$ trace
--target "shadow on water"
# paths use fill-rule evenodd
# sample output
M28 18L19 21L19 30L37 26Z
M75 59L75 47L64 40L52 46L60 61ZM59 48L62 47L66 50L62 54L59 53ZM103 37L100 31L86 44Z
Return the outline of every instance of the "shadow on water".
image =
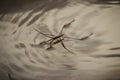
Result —
M68 0L53 0L55 1L51 0L24 0L26 1L22 0L8 0L4 1L2 0L0 3L0 15L1 13L0 20L1 20L3 19L5 15L9 13L12 14L20 12L21 12L24 13L20 15L20 16L17 17L12 20L13 23L16 23L22 16L22 15L25 13L24 12L32 10L27 16L23 18L23 20L19 22L19 26L21 26L28 21L31 17L32 16L33 16L35 17L33 17L32 21L31 19L27 25L28 25L28 26L35 22L37 20L44 14L50 10L53 9L57 8L60 9L66 6L67 6L68 2ZM33 15L36 13L41 11L42 9L42 12L36 15L35 16Z
M110 5L108 4L113 5L119 5L120 4L120 0L0 0L0 14L9 13L13 13L27 11L34 9L38 11L46 7L53 5L51 6L53 7L49 7L49 9L58 8L62 8L66 6L71 3L80 3L87 2L91 4L99 4ZM39 6L42 6L42 8L41 7L36 9L35 8Z
M3 19L5 15L9 13L12 14L20 12L22 12L22 14L14 18L12 21L14 23L18 22L20 18L24 15L24 12L32 10L30 13L19 22L19 26L20 26L24 25L28 20L29 22L27 23L27 27L28 26L35 22L36 21L47 12L53 9L57 9L55 8L59 9L64 8L64 7L69 5L73 3L81 3L81 4L87 2L91 4L96 4L100 5L98 4L110 5L108 4L112 5L116 5L120 4L120 1L118 0L113 0L115 1L111 0L84 0L86 1L78 0L73 1L75 0L1 0L0 3L0 15L1 13L0 20L2 20ZM42 9L42 12L36 15L33 14L40 12ZM33 19L30 20L30 19L33 15L34 16ZM74 5L76 4L72 4Z
M98 4L111 5L120 5L120 0L99 0L92 2L92 1L90 2L94 4Z
M39 11L44 8L52 5L51 9L54 8L61 8L67 5L68 1L66 0L1 0L0 3L0 14L8 13L12 13L21 12L28 11L34 9L35 13L37 11ZM38 7L39 5L41 7ZM36 8L37 6L37 9L34 8ZM49 8L50 10L50 7Z

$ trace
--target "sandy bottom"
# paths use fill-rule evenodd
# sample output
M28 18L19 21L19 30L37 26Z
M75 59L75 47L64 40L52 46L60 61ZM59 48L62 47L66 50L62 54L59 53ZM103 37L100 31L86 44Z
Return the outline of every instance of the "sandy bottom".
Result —
M8 78L7 74L10 73L12 77L16 79L17 80L116 80L120 79L120 49L112 50L109 49L113 48L120 47L120 35L119 37L120 31L120 7L118 6L105 7L101 7L101 5L93 5L87 6L83 4L76 4L78 5L74 5L66 7L62 9L52 9L45 13L37 20L34 23L30 24L30 20L36 15L43 12L42 11L42 10L36 13L34 13L30 19L23 24L20 22L32 11L27 11L23 13L21 12L12 13L4 15L5 16L1 18L0 25L0 65L1 71L0 76L1 80L8 80ZM31 46L31 44L35 44L36 45L43 41L45 41L49 39L49 38L44 36L33 29L34 28L36 28L46 34L49 34L58 35L63 25L68 23L72 20L75 20L69 27L64 29L63 34L68 37L79 38L89 35L90 33L94 34L87 39L85 40L76 40L64 41L65 44L67 48L73 52L75 53L73 54L72 54L66 50L59 44L54 45L54 49L52 50L48 50L44 49L49 45L45 46ZM16 16L20 16L18 21L14 23L12 22L13 20Z

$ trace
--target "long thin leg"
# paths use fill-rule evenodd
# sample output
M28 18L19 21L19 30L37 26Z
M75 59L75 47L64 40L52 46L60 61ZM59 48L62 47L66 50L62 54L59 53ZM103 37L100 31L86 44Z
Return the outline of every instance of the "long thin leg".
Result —
M52 38L46 41L43 41L38 44L42 45L45 44L49 44L53 39Z
M61 29L59 34L63 34L62 33L65 27L66 28L70 26L73 21L74 23L74 20L71 21L71 22L64 25L63 25L62 29Z
M86 40L87 39L92 35L94 34L92 33L89 35L84 37L79 39L79 38L66 37L65 36L66 40L63 41L67 41L78 40Z
M88 39L92 34L93 36L93 33L91 33L91 34L80 39L80 40L84 40Z
M67 48L66 47L64 43L63 42L62 40L61 43L61 44L63 47L65 49L69 52L73 54L74 54L72 51Z
M46 41L43 41L38 44L30 44L30 45L35 47L39 47L43 46L47 44L51 44L50 43L53 39L52 38Z
M49 43L49 47L46 49L49 50L53 48L53 43L54 39L51 39L53 40Z
M51 38L55 35L47 34L43 33L35 28L32 28L41 34L47 37Z

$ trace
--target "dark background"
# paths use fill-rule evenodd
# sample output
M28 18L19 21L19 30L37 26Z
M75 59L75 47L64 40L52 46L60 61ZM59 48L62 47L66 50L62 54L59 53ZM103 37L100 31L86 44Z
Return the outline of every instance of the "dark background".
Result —
M43 3L46 4L49 2L50 4L48 5L51 5L55 3L57 6L56 7L60 8L65 6L65 5L70 3L71 2L81 3L82 2L88 2L94 4L100 4L115 5L119 5L120 4L120 0L4 0L0 0L0 13L6 13L11 12L12 9L12 12L17 10L13 10L16 9L20 9L18 10L16 11L21 11L23 10L19 10L24 8L24 10L29 10L34 8L35 6L43 4ZM59 4L64 4L61 6L59 6ZM114 3L112 3L112 1L116 2ZM38 3L40 4L37 4Z

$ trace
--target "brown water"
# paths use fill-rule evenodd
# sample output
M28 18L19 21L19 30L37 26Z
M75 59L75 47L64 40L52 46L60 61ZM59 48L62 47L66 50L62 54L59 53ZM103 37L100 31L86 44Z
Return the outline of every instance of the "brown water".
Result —
M16 5L17 7L12 6L6 9L5 8L1 9L0 20L0 59L1 77L0 75L1 80L8 80L7 74L10 73L12 77L13 77L17 80L120 80L120 52L119 48L115 50L111 50L110 48L120 47L120 38L119 33L120 27L119 29L120 21L119 23L120 17L120 5L96 4L90 4L85 2L75 1L67 1L69 2L59 0L59 2L55 1L56 2L37 0L32 2L27 2L21 6L22 5ZM50 39L40 34L33 29L34 27L43 32L47 34L51 34L58 35L63 25L70 22L71 20L75 20L69 27L64 29L64 35L75 38L80 38L93 33L88 39L80 41L77 40L67 41L64 42L67 48L76 54L72 54L67 51L59 44L55 45L53 50L47 50L43 47L37 46L31 46L31 44L38 44L43 41ZM37 34L39 36L35 38L35 42L34 39Z

